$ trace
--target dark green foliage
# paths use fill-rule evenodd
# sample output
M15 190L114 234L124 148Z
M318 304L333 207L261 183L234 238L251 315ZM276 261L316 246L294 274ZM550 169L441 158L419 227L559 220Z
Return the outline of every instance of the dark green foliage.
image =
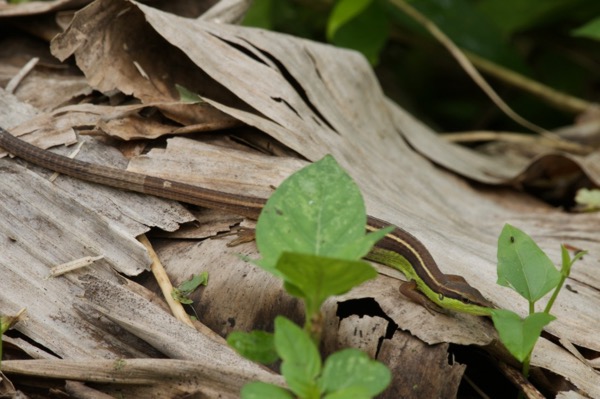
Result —
M317 40L327 40L336 45L361 51L376 67L388 95L441 131L484 129L524 131L508 118L482 93L445 49L418 24L386 0L256 0L246 23ZM411 0L410 4L430 19L461 48L548 86L589 101L598 101L600 75L595 67L600 61L600 2L596 0L553 0L535 1L513 0ZM572 123L573 115L565 111L558 112L535 97L492 79L491 83L507 102L526 118L548 129Z

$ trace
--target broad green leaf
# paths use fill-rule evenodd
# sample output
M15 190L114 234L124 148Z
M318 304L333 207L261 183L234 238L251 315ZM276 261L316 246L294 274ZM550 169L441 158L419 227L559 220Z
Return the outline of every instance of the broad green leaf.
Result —
M392 225L359 237L355 241L350 241L345 245L340 245L337 252L341 254L347 254L348 256L341 259L356 260L361 258L369 252L378 241L385 237L385 235L393 231L394 227Z
M410 3L433 22L460 47L501 65L520 72L528 72L528 68L522 57L514 48L509 41L509 37L504 35L501 28L502 21L498 21L491 18L479 9L473 1L465 0L419 0ZM392 12L394 19L398 20L401 24L416 32L423 33L422 26L415 28L415 21L406 22L407 17L396 12Z
M498 275L498 284L511 287L530 302L534 302L540 299L556 286L560 280L560 273L548 257L528 235L507 223L503 229L499 238L497 255L498 263L497 271Z
M333 354L326 360L319 383L322 390L326 393L330 393L343 391L349 393L354 391L359 396L340 396L332 395L332 398L352 397L373 397L384 391L391 381L391 372L383 363L370 359L368 355L363 352L356 349L346 349Z
M261 382L252 382L243 386L241 393L241 398L244 399L293 399L294 397L292 394L283 388L273 385Z
M374 239L365 237L366 215L364 202L358 188L349 175L342 170L332 156L327 156L319 161L304 168L287 178L272 195L266 204L259 218L256 229L256 242L262 257L257 263L268 271L277 274L275 267L282 252L297 252L351 260L356 260L367 254Z
M501 341L515 358L521 362L525 359L532 350L544 327L556 318L548 313L534 313L523 319L517 314L511 311L503 309L494 309L491 314L495 327L499 334Z
M227 343L245 358L263 364L271 364L277 361L279 357L275 348L274 335L264 331L256 330L249 333L247 333L236 331L229 334L227 338Z
M311 314L318 311L324 300L331 296L346 293L352 288L368 280L376 277L377 273L373 267L364 261L351 261L303 254L284 252L280 258L276 268L282 275L286 283L286 288L290 294L304 298L306 302L307 313Z
M364 11L374 0L338 0L328 19L327 30L327 38L331 40L338 29Z
M275 320L275 331L274 335L276 348L278 353L282 360L281 371L291 391L301 397L314 397L319 391L315 381L321 370L321 360L319 352L307 332L284 317L278 316Z

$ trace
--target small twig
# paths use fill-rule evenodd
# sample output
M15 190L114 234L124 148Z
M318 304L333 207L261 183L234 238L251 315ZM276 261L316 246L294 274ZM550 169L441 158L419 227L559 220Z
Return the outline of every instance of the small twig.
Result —
M580 98L561 92L509 69L492 62L471 52L465 52L467 56L477 68L496 78L517 88L536 96L555 108L575 114L579 114L591 108L593 104Z
M468 132L462 132L446 133L439 136L448 141L461 143L483 141L500 141L521 144L532 144L536 143L542 145L558 150L583 155L593 152L592 148L575 143L563 140L551 139L525 134L509 132L485 131L472 131Z
M177 319L194 328L196 328L189 316L185 311L181 303L172 298L173 287L167 274L164 268L152 246L144 233L138 237L138 240L145 246L152 260L151 270L162 291L164 297L172 313Z
M22 67L20 71L10 80L6 86L5 91L12 94L16 89L25 76L32 70L39 61L39 57L34 57Z
M146 79L146 80L150 80L149 77L145 71L142 67L137 61L133 61L133 63L136 68L142 77Z
M543 395L516 369L510 366L503 362L498 362L497 365L501 373L516 387L529 399L544 399L544 395Z
M481 398L486 399L490 399L490 397L480 388L476 385L474 381L472 381L466 374L462 377L466 382Z
M429 19L403 0L389 0L396 6L419 23L433 35L453 56L465 71L488 96L504 113L514 121L519 124L550 139L557 139L556 135L537 125L527 120L515 112L494 90L481 75L457 45Z
M583 355L577 347L570 341L563 337L560 337L559 340L560 344L569 352L584 364L588 365L590 368L594 368L594 364L583 356Z
M59 276L69 272L75 270L88 266L96 261L105 258L101 255L94 257L89 256L74 260L51 268L50 273L47 278L50 278Z
M73 159L77 156L81 149L83 144L83 141L82 141L77 144L77 145L73 150L68 156L69 158ZM49 177L48 181L53 182L61 175L57 172L55 172Z

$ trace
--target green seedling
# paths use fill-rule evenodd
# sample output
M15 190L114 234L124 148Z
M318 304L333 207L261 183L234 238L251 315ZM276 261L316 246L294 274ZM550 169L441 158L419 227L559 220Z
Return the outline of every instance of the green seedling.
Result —
M176 288L172 288L171 296L177 301L183 304L192 304L193 300L189 297L196 289L202 285L206 286L208 282L208 272L204 272L193 276L189 279L183 282Z
M229 335L227 342L246 358L270 365L281 358L281 371L287 383L287 389L259 382L250 383L242 389L242 398L325 398L329 399L370 398L382 392L391 380L390 372L382 363L372 360L365 354L353 348L333 354L323 363L317 348L322 328L321 306L327 298L345 293L354 287L378 275L373 267L361 259L391 228L365 234L367 218L363 199L357 186L330 155L302 169L285 180L269 199L259 218L256 229L256 239L261 258L256 264L283 280L285 291L305 302L306 317L303 329L281 316L275 320L274 334L258 331L249 333L235 332Z
M316 399L323 398L330 399L371 398L382 392L391 381L391 374L388 368L381 363L370 359L365 353L355 349L346 349L333 354L323 364L316 345L307 332L286 318L280 316L275 319L275 330L272 341L278 356L282 360L281 371L288 385L288 389L261 382L254 382L244 386L241 393L242 399L256 399L260 398L285 399L297 397L307 399Z
M528 235L513 226L506 224L498 240L498 284L512 288L529 302L529 315L524 319L512 311L501 309L494 309L491 314L495 327L499 333L500 339L513 356L523 364L523 374L527 377L529 372L529 368L532 351L544 327L556 318L549 313L558 294L570 272L573 263L581 258L587 252L579 252L572 259L565 247L561 246L562 266L559 272L550 259ZM553 290L553 294L542 312L536 312L535 303Z

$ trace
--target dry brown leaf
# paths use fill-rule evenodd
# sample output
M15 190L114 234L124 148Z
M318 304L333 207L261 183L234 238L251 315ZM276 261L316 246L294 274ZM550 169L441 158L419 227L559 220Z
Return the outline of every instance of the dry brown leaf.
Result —
M383 397L392 399L396 398L415 397L415 392L418 392L418 397L444 397L451 398L456 397L459 385L466 366L455 363L449 365L448 358L448 344L430 346L412 339L410 335L401 331L396 331L392 339L384 341L381 350L381 360L387 364L398 365L391 370L393 376L392 389L387 390Z
M220 130L241 126L241 122L205 103L201 104L183 104L179 102L157 102L143 105L118 107L110 107L114 110L106 114L97 122L96 127L111 136L120 138L124 140L145 139L152 139L168 134L184 134ZM165 123L163 115L168 117L183 126L176 125L172 123ZM155 112L153 116L141 115L142 113L147 114L148 110L156 108L160 113Z
M10 17L43 14L51 11L55 11L67 8L78 8L90 3L90 0L54 0L52 1L48 1L40 2L42 1L27 2L16 4L7 4L9 3L0 4L0 16L5 17Z
M190 184L218 190L264 198L269 197L273 191L273 187L277 187L285 178L308 163L292 158L272 157L200 142L184 138L174 138L167 141L168 145L165 150L155 149L143 156L136 157L130 162L128 170L140 173L144 173L177 181L184 181Z
M70 103L74 98L89 95L92 89L76 67L61 63L52 56L47 45L40 41L32 38L26 38L22 35L14 34L0 39L0 85L5 86L8 82L17 84L12 92L22 101L44 111L48 111ZM38 60L35 66L24 75L20 77L19 83L12 81L33 58ZM41 1L36 4L43 4ZM37 25L37 22L31 25Z
M70 105L58 108L50 112L39 114L33 118L34 109L27 112L28 116L27 120L16 119L15 122L6 121L12 133L19 136L27 134L23 139L42 148L47 148L61 144L73 144L76 140L74 129L82 131L91 129L95 131L101 129L105 134L125 140L131 140L143 138L149 139L158 137L168 134L186 134L194 132L238 126L239 122L232 123L232 118L223 114L211 107L202 107L203 111L197 111L192 112L196 117L194 126L183 128L173 123L165 123L163 116L156 112L151 116L141 116L141 114L151 113L153 109L168 110L182 104L166 103L154 103L117 106L86 104ZM17 101L15 105L9 104L13 110L24 106Z
M114 13L127 9L132 24L149 37L158 33L174 46L167 54L174 55L181 51L204 72L187 77L190 81L201 77L209 88L219 84L237 96L236 102L222 92L215 97L208 91L200 93L214 106L264 131L309 159L316 159L328 152L333 153L358 181L367 197L371 212L407 228L425 242L445 271L463 275L501 306L523 311L525 307L513 293L495 286L495 250L496 238L504 222L512 222L530 233L558 260L558 244L566 239L574 245L592 250L599 245L590 219L562 213L542 206L524 204L516 212L506 198L480 192L436 169L408 149L397 132L415 132L426 130L383 97L366 63L350 53L264 31L185 20L139 5L152 30L129 2L115 0L110 3ZM593 325L581 325L581 318L595 319L600 296L597 289L589 290L578 282L581 273L591 276L592 261L588 260L579 264L572 281L580 295L566 291L561 297L563 306L555 311L560 320L552 324L549 331L560 336L566 336L583 346L596 350L600 347ZM119 89L134 93L144 100L172 95L172 87L164 80L160 81L159 90L147 84L134 68L119 76L106 76L111 70L84 67L84 73L101 89ZM86 60L87 46L93 45L93 32L88 29L85 43L75 43L68 30L54 45L56 54L66 42L76 47L75 56ZM481 162L484 173L498 179L510 178L511 174L494 165ZM157 65L145 70L151 82L164 65ZM579 236L568 238L565 234L566 222ZM121 51L110 53L111 48L104 48L118 60ZM300 85L306 97L300 96L295 85ZM514 195L512 200L521 201L523 196ZM563 375L570 375L569 370L562 370ZM194 90L194 84L183 83ZM114 23L110 29L119 30ZM240 106L238 98L247 105ZM91 59L84 64L93 65Z
M493 157L466 149L439 139L433 132L410 115L401 109L391 104L396 110L398 117L398 121L402 124L404 137L421 154L437 164L460 175L479 182L489 184L513 184L536 180L540 174L551 174L553 170L563 170L557 167L556 163L569 164L575 164L578 171L583 171L595 184L600 186L600 167L598 162L600 152L596 151L584 156L573 155L564 153L553 153L543 154L530 159L510 157L506 154L497 154ZM564 168L566 173L573 172L568 168Z
M209 361L203 364L188 360L162 359L127 359L115 360L84 360L16 360L3 362L3 367L9 375L15 374L74 380L82 380L104 384L110 384L117 394L123 391L128 392L134 397L153 398L165 398L180 397L195 393L208 398L220 397L230 399L239 398L239 389L244 382L260 377L269 382L281 385L281 379L265 371L259 372L244 372L242 376L229 372L237 367L234 363L225 368L217 362Z
M34 117L38 114L38 110L34 107L23 103L15 96L7 92L0 88L0 119L6 128L13 130L14 127L21 124Z
M283 314L299 322L304 319L300 302L283 291L281 281L253 264L241 260L240 256L247 256L254 259L258 258L254 243L246 243L233 247L227 246L235 237L228 236L211 239L191 245L185 242L170 241L161 241L154 245L174 285L179 284L193 274L209 272L209 284L191 294L196 312L204 323L223 337L234 331L249 331L256 328L272 330L273 321L278 314Z
M330 353L347 348L357 348L368 354L372 358L376 358L379 350L380 340L384 340L389 325L388 321L381 317L361 316L354 315L341 319L337 328L333 328L329 331L338 333L338 337L335 348L327 348ZM332 320L337 319L332 316Z

